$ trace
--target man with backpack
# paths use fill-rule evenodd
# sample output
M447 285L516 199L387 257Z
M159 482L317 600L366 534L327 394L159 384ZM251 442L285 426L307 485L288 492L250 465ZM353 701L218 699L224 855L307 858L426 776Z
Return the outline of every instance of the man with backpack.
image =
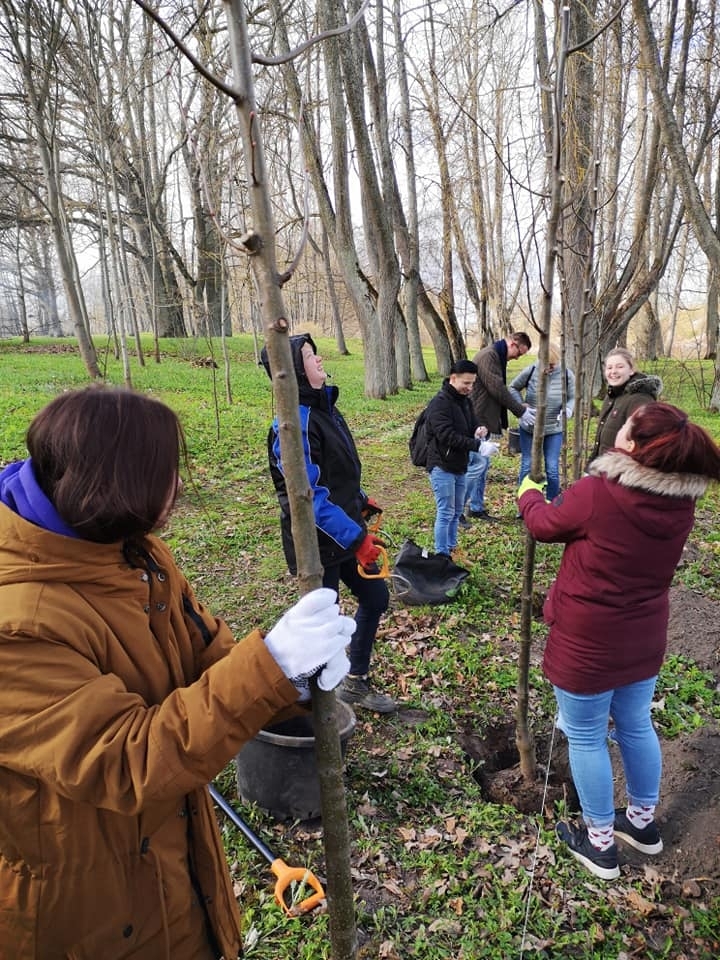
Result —
M456 361L451 367L449 377L445 379L440 390L430 402L426 410L425 429L427 440L427 451L425 462L436 504L436 515L434 529L435 553L450 556L457 545L458 522L464 506L467 468L469 453L479 451L488 458L498 452L498 446L483 439L486 431L476 424L469 397L477 376L477 365L466 359Z

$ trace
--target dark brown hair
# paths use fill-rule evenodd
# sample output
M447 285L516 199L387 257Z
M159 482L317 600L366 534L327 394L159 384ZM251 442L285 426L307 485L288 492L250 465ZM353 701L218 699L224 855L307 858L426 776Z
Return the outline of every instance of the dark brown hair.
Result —
M59 395L36 415L28 430L26 440L37 481L64 521L84 539L105 543L146 534L155 528L170 498L176 493L180 457L187 464L187 450L181 425L176 414L162 402L128 389L93 386Z
M720 449L707 432L697 425L690 422L687 414L675 406L660 402L653 402L638 408L632 415L629 430L629 438L635 442L635 447L629 455L642 465L668 473L692 474L720 481Z
M515 332L510 334L509 339L519 346L525 346L529 352L532 346L531 340L528 334L522 331L520 332Z

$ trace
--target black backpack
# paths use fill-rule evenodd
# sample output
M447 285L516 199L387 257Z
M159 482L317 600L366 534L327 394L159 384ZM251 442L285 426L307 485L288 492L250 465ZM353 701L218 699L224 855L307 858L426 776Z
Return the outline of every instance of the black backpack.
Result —
M427 463L428 441L427 418L427 408L420 413L415 422L411 436L408 443L412 464L418 467L426 467Z

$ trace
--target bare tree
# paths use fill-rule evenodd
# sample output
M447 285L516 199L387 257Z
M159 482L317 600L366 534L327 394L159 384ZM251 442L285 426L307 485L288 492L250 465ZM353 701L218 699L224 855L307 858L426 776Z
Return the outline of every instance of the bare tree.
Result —
M25 101L30 126L29 133L34 139L44 178L46 212L52 228L67 303L79 349L89 375L94 378L100 376L96 352L90 335L88 314L81 284L68 216L64 201L58 137L60 120L58 99L54 86L61 81L57 69L57 58L64 39L59 20L62 10L54 5L47 8L33 1L19 4L11 0L1 0L0 9L6 52L22 78Z
M714 275L720 274L720 237L712 225L708 211L705 207L690 161L684 147L681 134L662 71L657 43L647 0L632 0L632 8L637 25L639 41L644 64L658 117L664 143L687 211L699 243L707 258ZM720 360L716 359L715 378L710 405L715 409L720 409Z
M230 39L230 52L235 82L234 88L213 79L207 68L195 57L191 61L203 75L230 96L234 104L242 141L246 180L253 223L241 242L250 257L260 299L263 323L272 373L282 455L285 468L299 579L303 593L322 584L322 572L310 490L304 463L296 384L288 335L289 325L281 291L283 280L277 269L275 249L275 227L267 181L263 135L254 89L253 62L243 0L224 0ZM312 681L314 727L328 879L328 893L333 960L352 960L358 952L350 871L350 851L348 821L342 774L342 759L335 710L335 694L322 690ZM187 54L188 50L144 0L135 0Z

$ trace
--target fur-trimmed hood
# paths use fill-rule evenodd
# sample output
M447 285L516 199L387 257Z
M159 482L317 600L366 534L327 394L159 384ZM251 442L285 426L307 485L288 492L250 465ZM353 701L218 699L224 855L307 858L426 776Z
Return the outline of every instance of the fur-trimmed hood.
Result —
M694 474L668 473L641 465L624 452L613 450L605 453L590 463L587 472L593 476L605 476L623 486L667 497L699 499L705 492L709 483L707 478Z

